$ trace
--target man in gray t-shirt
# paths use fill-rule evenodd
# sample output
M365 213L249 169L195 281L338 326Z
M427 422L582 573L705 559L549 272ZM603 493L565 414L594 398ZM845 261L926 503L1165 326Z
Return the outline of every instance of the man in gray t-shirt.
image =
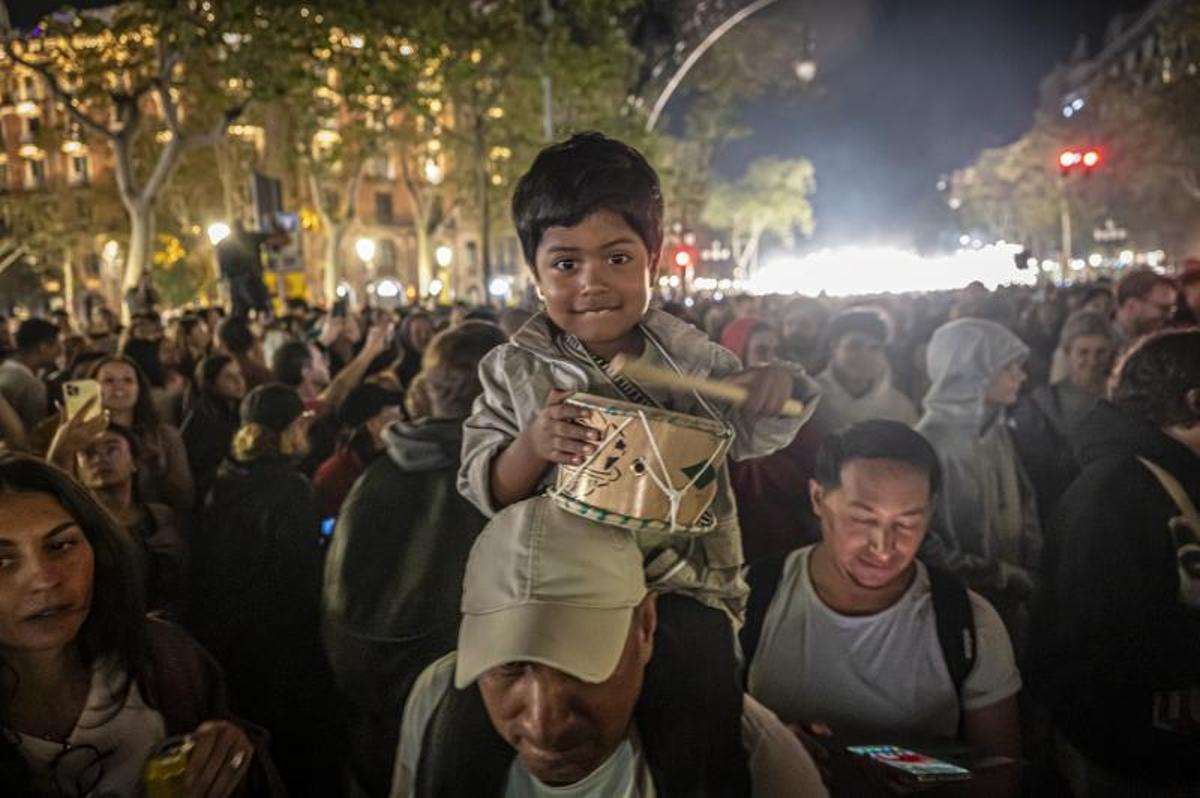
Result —
M900 422L869 420L825 439L810 488L815 512L822 524L822 541L788 555L753 649L749 651L748 692L789 723L802 727L819 721L841 738L891 744L958 737L981 753L1020 758L1019 717L1016 696L1022 686L1010 641L997 612L978 594L967 593L977 641L973 665L957 691L938 637L928 570L914 558L927 532L941 476L937 456L928 442Z

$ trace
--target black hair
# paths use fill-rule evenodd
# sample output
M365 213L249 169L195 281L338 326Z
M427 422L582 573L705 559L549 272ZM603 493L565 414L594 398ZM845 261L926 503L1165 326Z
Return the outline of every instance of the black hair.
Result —
M664 206L659 179L655 171L638 151L628 145L595 132L575 134L569 139L543 149L517 185L512 202L512 214L527 264L536 276L536 251L547 228L574 226L596 210L607 210L620 215L642 240L652 257L661 249Z
M840 339L851 333L861 333L878 341L882 344L886 344L890 337L887 323L880 313L872 309L859 307L848 310L833 318L829 325L827 335L830 347L836 346Z
M300 386L303 381L303 371L312 366L312 354L306 341L289 340L280 345L273 354L271 367L274 379L294 388Z
M1200 422L1196 409L1188 404L1187 396L1190 391L1200 390L1200 327L1163 330L1144 337L1122 357L1115 369L1109 400L1120 409L1147 419L1157 427L1190 426Z
M45 319L34 317L25 320L20 325L16 333L15 342L18 351L25 353L31 352L42 344L56 341L60 333L59 326Z
M942 485L942 470L936 452L930 443L920 434L901 422L886 420L868 420L825 436L817 456L814 477L827 491L841 487L841 471L851 461L865 459L890 460L906 463L928 475L931 496L936 496Z
M129 670L135 667L142 650L145 621L145 610L142 574L134 542L128 534L86 489L64 472L40 459L18 454L2 454L0 458L0 493L39 493L51 495L81 528L93 551L94 565L92 600L88 615L79 631L78 644L85 664L90 665L100 657L113 657L119 667ZM5 715L10 695L0 693L0 716Z
M256 340L247 320L239 315L222 319L217 328L217 335L223 347L232 354L239 355L247 353L254 347Z
M215 353L205 357L197 364L195 372L195 380L200 391L215 396L216 388L216 383L222 370L236 359L225 353Z
M166 373L161 361L159 342L142 339L131 338L125 344L122 350L122 354L137 363L152 386L158 388L163 388L166 383Z

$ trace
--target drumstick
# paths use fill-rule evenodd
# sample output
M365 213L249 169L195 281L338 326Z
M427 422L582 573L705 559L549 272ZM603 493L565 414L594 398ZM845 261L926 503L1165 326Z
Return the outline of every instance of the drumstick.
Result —
M671 369L657 367L640 360L620 354L613 359L612 364L615 371L636 380L668 389L692 391L711 398L725 401L736 406L744 404L749 397L748 389L740 385L716 381L696 376L681 374ZM783 416L805 417L811 409L797 399L789 399L784 404L781 412Z

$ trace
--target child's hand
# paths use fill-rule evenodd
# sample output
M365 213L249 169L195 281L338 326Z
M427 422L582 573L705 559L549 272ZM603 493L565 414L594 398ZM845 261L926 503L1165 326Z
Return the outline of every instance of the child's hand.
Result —
M525 433L536 455L546 462L577 465L583 463L587 456L595 451L594 443L600 439L599 431L575 422L590 417L590 410L564 403L575 392L555 389L550 392L543 407Z
M725 382L742 386L747 389L748 396L740 411L752 416L781 416L784 404L792 397L793 381L791 372L785 367L774 365L764 365L748 368L725 379Z

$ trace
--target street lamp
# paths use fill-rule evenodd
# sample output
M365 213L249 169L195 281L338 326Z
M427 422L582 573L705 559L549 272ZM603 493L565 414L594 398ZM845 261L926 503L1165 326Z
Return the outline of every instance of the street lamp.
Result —
M444 268L448 267L451 263L453 259L453 251L451 247L447 245L441 245L436 248L435 253L435 260L438 266Z
M210 242L214 247L217 246L224 240L230 236L232 231L229 225L223 222L214 222L207 227L207 236Z
M357 240L355 244L355 251L358 257L366 264L372 261L376 254L376 242L372 239L363 237Z

